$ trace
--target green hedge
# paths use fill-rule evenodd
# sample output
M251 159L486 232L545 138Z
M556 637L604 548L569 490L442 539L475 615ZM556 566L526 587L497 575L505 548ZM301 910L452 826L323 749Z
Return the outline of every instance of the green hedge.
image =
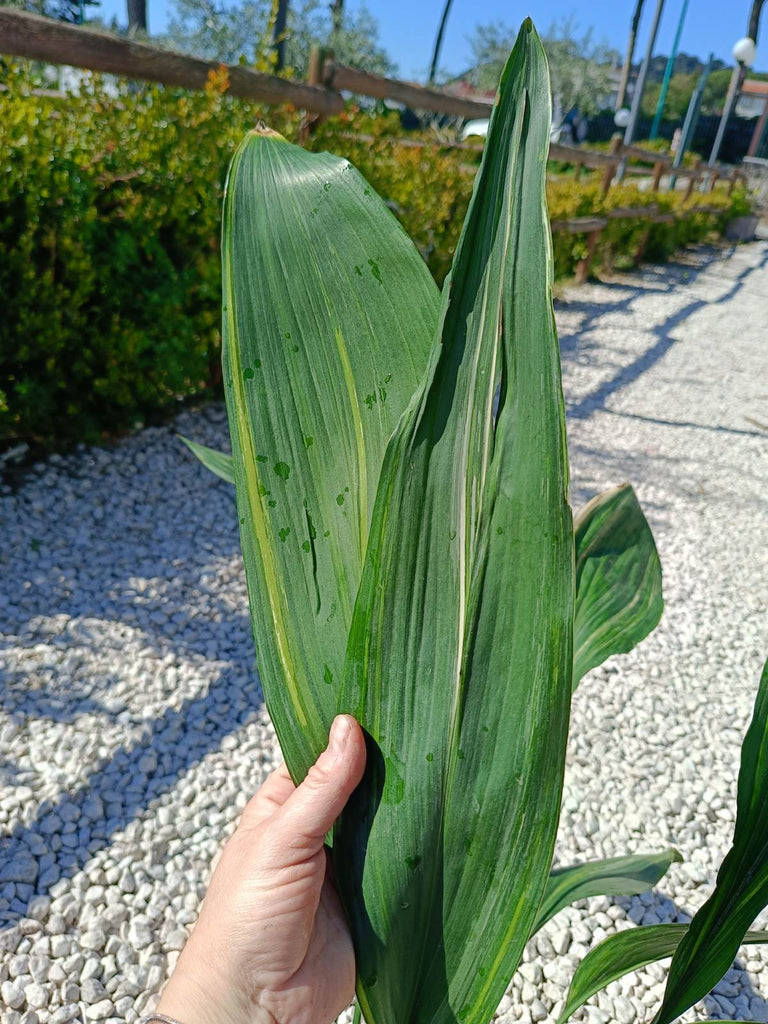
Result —
M0 449L23 439L38 451L112 436L172 407L185 397L218 390L220 334L219 210L227 163L239 139L260 116L291 139L297 136L300 117L291 109L264 111L221 94L226 83L215 75L205 93L192 93L126 84L114 98L94 79L82 95L65 100L32 94L34 79L26 67L11 67L0 74L7 91L0 92L0 344ZM392 141L401 134L396 115L371 116L353 112L323 124L310 145L347 155L384 196L420 248L438 281L447 273L471 191L473 154L439 147L405 148ZM551 183L552 217L571 216L605 208L594 184ZM705 236L715 224L712 217L655 232L648 253L660 258L682 243ZM637 225L611 225L598 260L609 266L629 243ZM563 234L555 239L557 273L571 274L585 242ZM745 201L721 199L726 215ZM373 144L346 137L362 133L375 135Z

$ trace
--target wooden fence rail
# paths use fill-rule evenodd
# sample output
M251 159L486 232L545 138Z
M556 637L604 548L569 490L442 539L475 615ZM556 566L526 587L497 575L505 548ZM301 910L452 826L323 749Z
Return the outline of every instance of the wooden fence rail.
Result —
M490 117L493 106L492 102L461 97L440 91L361 71L328 59L323 67L323 84L328 88L338 91L346 91L375 98L395 100L413 108L432 111L460 117L481 119Z
M39 16L11 8L0 7L0 53L130 77L195 90L204 89L210 71L221 67L220 62L206 61L132 40ZM341 95L324 88L287 80L238 66L227 67L230 84L229 91L234 96L269 104L290 104L325 115L340 113L345 108Z
M80 26L71 25L7 7L0 7L0 53L67 65L194 90L205 88L210 71L221 69L222 65ZM342 91L401 102L413 108L468 118L489 118L493 104L484 100L454 96L440 91L361 71L336 62L329 51L316 47L311 57L309 83L295 82L239 66L227 66L231 95L267 104L292 104L322 118L344 110ZM626 146L617 134L612 141L608 153L552 142L548 159L571 164L577 181L584 167L602 171L602 192L608 192L623 161L627 173L651 176L650 190L659 192L664 174L687 180L686 198L690 197L697 182L703 181L703 191L710 191L719 178L730 181L729 193L744 175L740 168L672 167L671 157L633 145ZM638 207L616 208L599 217L584 217L552 222L552 231L586 235L586 253L576 268L577 283L586 280L599 237L609 220L625 218L648 220L649 227L642 233L635 259L638 263L650 237L650 224L674 222L676 214L660 212L655 204ZM478 143L446 143L436 140L393 138L385 141L404 147L440 147L479 153L483 147ZM679 215L722 212L718 207L702 205L688 208ZM375 143L373 135L341 135L359 141Z

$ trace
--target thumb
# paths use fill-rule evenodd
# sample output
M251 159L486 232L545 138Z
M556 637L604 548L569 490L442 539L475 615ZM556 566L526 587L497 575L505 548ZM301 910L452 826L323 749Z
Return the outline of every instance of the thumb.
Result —
M344 808L351 794L361 780L365 766L366 752L362 729L355 719L347 714L335 717L331 727L328 746L312 767L303 781L285 802L275 816L274 825L284 836L307 841L321 847L326 834Z

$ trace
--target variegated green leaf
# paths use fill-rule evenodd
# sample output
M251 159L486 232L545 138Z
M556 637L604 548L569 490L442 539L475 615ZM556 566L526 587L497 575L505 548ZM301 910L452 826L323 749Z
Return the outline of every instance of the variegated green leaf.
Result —
M578 900L601 895L628 896L648 891L662 878L673 862L683 860L675 849L670 849L662 853L631 855L554 868L550 874L543 900L539 908L533 931L537 931L562 909Z
M443 299L439 335L425 380L388 446L374 508L368 552L352 624L341 708L358 716L370 737L367 775L337 826L334 843L335 873L350 917L359 973L358 995L367 1024L488 1024L521 955L547 882L559 813L571 690L574 570L573 525L567 501L567 460L558 350L551 299L551 244L543 196L551 114L544 50L530 22L525 22L505 70L474 193ZM497 382L501 381L498 420L492 415Z
M574 645L574 687L585 673L600 664L612 654L628 652L651 632L659 622L663 608L661 567L651 531L632 486L625 484L597 495L580 511L575 520L576 568L576 603Z
M325 154L312 154L261 128L248 135L233 158L226 190L223 230L223 363L241 534L258 662L267 704L292 775L301 779L324 746L336 705L350 622L367 542L370 517L386 443L424 373L437 317L439 294L418 252L381 200L347 161Z
M589 669L595 667L612 654L627 652L650 633L660 619L663 610L661 566L650 529L631 486L627 484L599 494L575 518L576 563L577 567L575 610L575 648L574 686ZM234 483L232 457L181 437L184 442L208 469L229 482Z
M179 434L180 439L207 469L226 482L234 484L234 472L232 456L193 441Z

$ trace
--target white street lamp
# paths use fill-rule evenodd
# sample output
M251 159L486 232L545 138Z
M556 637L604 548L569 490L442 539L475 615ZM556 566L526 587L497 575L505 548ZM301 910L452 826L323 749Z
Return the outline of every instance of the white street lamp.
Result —
M708 163L708 167L713 167L717 160L722 142L731 113L734 106L739 88L745 69L753 64L756 58L757 48L754 39L747 37L739 39L734 45L732 52L737 63L732 75L726 102Z
M754 63L757 53L757 49L755 41L747 36L738 40L734 45L732 52L735 59L738 63L750 68Z

